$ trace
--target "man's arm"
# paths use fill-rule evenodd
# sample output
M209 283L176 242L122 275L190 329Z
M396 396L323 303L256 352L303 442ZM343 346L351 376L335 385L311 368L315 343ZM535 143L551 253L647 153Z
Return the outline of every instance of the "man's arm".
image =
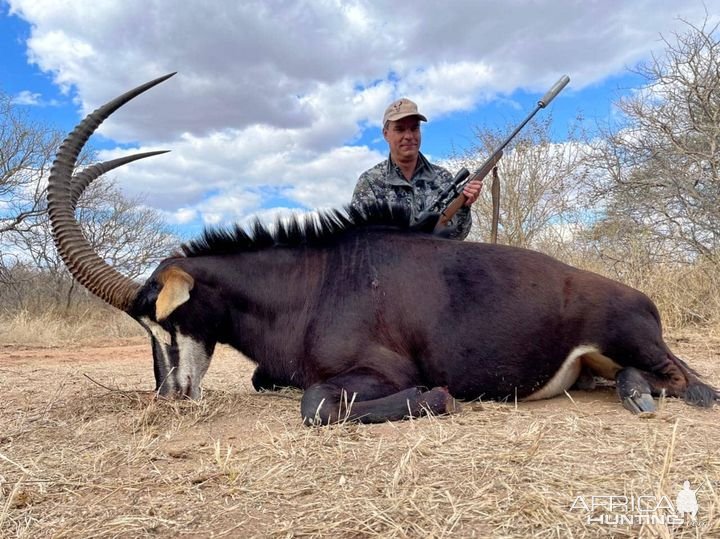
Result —
M351 200L351 205L357 209L361 209L364 206L377 203L378 201L377 197L374 191L373 191L369 174L366 172L361 174L355 187L353 193Z

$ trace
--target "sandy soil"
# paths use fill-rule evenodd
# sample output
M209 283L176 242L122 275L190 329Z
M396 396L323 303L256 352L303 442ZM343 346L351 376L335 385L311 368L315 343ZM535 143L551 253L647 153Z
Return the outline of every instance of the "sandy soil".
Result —
M204 384L206 397L200 402L159 402L152 399L152 363L149 343L143 338L102 344L44 347L0 345L0 537L444 537L592 537L609 534L619 537L679 537L720 536L720 408L698 411L676 400L666 400L656 418L641 420L621 409L612 388L570 393L567 397L532 403L473 403L454 416L371 426L345 425L312 430L300 425L299 392L255 393L250 384L253 364L229 349L219 348ZM571 508L580 496L586 502L594 496L665 496L673 502L685 479L698 491L699 519L696 525L668 526L664 523L589 521L600 513ZM674 350L716 385L720 385L720 343L695 335L669 341ZM624 511L616 508L610 515L614 519Z

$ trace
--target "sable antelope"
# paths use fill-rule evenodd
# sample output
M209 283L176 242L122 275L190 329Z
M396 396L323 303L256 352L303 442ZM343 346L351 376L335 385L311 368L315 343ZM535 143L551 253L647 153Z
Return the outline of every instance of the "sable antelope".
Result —
M653 396L663 391L698 406L711 407L719 394L668 349L662 338L658 310L646 295L612 280L569 266L539 252L506 246L448 240L429 233L435 222L410 225L407 213L388 207L325 213L317 220L293 220L270 232L258 223L250 235L238 227L231 230L207 230L202 237L182 246L182 252L165 259L143 285L124 277L98 257L85 240L74 215L75 202L85 187L103 172L146 154L98 164L73 177L78 153L101 122L125 103L170 75L131 90L88 115L65 140L54 162L48 188L49 211L57 248L74 277L93 293L134 318L147 329L152 340L156 389L160 396L198 398L216 343L227 343L257 362L254 387L294 386L304 390L300 410L305 423L329 423L344 419L374 422L452 411L456 399L542 399L560 394L576 381L582 368L614 381L622 404L634 413L655 411Z

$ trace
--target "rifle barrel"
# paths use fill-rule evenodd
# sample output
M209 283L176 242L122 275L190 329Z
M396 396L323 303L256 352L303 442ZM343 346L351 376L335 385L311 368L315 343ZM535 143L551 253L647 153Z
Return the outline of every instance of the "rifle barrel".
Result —
M570 81L570 77L564 74L555 84L538 102L538 107L545 108Z
M462 187L481 172L489 173L492 168L490 165L495 165L502 155L504 149L518 133L533 117L541 108L545 108L570 81L569 76L563 75L546 93L538 102L536 106L530 113L497 148L483 164L480 168L470 175L465 168L461 169L448 186L436 199L435 202L425 211L434 211L436 208L444 214L445 213L440 205L445 203L446 198L451 194L455 197L459 195Z
M567 85L570 80L569 76L565 75L564 74L538 102L536 106L520 125L517 126L511 133L490 156L479 170L481 170L486 164L495 159L496 154L503 151L510 142L518 133L534 116L541 108L545 108L563 88Z
M504 150L505 148L510 142L531 119L540 109L544 109L560 92L570 81L570 77L563 75L547 92L538 103L532 111L514 131L503 142L493 153L494 156L499 151Z

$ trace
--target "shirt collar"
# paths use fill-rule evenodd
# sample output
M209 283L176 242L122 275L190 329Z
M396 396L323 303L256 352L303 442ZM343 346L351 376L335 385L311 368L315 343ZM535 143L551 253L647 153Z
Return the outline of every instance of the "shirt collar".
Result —
M431 168L430 163L421 152L419 152L416 167L413 173L413 178L417 175L420 170L426 169L430 170ZM388 172L395 172L404 180L399 168L394 162L390 154L389 153L387 161L387 168Z

